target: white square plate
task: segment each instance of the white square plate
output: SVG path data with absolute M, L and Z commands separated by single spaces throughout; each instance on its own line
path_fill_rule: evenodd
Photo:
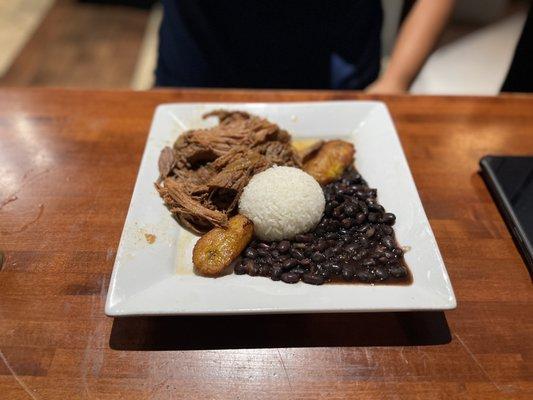
M 285 103 L 171 104 L 158 106 L 154 117 L 116 257 L 108 294 L 105 311 L 109 316 L 145 315 L 329 312 L 367 312 L 451 309 L 457 307 L 454 293 L 433 234 L 419 197 L 396 132 L 386 107 L 382 102 L 360 101 Z M 186 130 L 216 124 L 216 119 L 202 120 L 202 113 L 219 108 L 244 110 L 267 118 L 289 131 L 296 138 L 338 138 L 354 142 L 356 149 L 356 167 L 371 186 L 378 189 L 378 199 L 387 210 L 396 214 L 397 221 L 394 227 L 400 245 L 411 247 L 404 257 L 413 275 L 413 284 L 407 285 L 328 284 L 317 286 L 300 283 L 291 285 L 261 277 L 229 275 L 218 278 L 205 278 L 194 274 L 191 257 L 196 237 L 181 228 L 166 209 L 154 186 L 158 173 L 157 161 L 162 148 L 173 144 L 178 135 Z

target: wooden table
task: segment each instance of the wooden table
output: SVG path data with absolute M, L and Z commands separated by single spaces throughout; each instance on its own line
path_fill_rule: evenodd
M 110 273 L 154 108 L 158 103 L 186 101 L 274 101 L 351 99 L 365 96 L 349 92 L 193 91 L 116 92 L 0 89 L 0 248 L 5 255 L 0 275 L 0 398 L 68 399 L 83 398 L 103 399 L 182 398 L 204 399 L 369 398 L 449 399 L 454 398 L 501 399 L 533 399 L 533 291 L 530 277 L 478 172 L 478 159 L 488 153 L 533 154 L 533 97 L 474 98 L 470 97 L 384 97 L 396 123 L 411 169 L 444 257 L 458 300 L 458 309 L 448 312 L 226 317 L 139 318 L 110 319 L 103 312 Z

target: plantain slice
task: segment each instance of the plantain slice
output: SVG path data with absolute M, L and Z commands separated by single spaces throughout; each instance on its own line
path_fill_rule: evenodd
M 346 168 L 353 164 L 355 150 L 353 144 L 340 140 L 333 140 L 327 142 L 321 146 L 317 153 L 303 165 L 303 170 L 313 176 L 321 185 L 325 185 L 340 178 Z
M 196 244 L 193 250 L 193 263 L 197 270 L 204 275 L 213 276 L 218 275 L 234 261 L 244 249 L 251 240 L 253 233 L 253 223 L 249 219 L 242 215 L 237 215 L 228 220 L 226 228 L 214 228 L 201 237 Z
M 317 153 L 324 143 L 324 141 L 319 139 L 296 139 L 292 141 L 292 146 L 294 150 L 299 158 L 302 164 L 306 163 L 310 159 Z

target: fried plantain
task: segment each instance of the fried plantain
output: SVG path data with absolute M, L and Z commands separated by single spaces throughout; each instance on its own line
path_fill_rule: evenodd
M 214 228 L 201 237 L 196 244 L 193 250 L 193 263 L 197 270 L 204 275 L 213 276 L 218 275 L 234 261 L 244 249 L 251 240 L 253 233 L 253 223 L 249 219 L 242 215 L 237 215 L 228 220 L 227 228 Z
M 304 163 L 303 170 L 311 175 L 323 186 L 340 178 L 346 168 L 353 164 L 355 150 L 353 144 L 340 140 L 333 140 L 325 143 L 314 156 Z
M 302 164 L 303 164 L 313 157 L 320 149 L 324 143 L 324 141 L 319 139 L 296 139 L 292 141 L 292 146 L 294 150 L 299 158 Z

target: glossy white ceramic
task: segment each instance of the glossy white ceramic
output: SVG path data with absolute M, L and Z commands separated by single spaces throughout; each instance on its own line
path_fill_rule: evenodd
M 452 309 L 457 306 L 452 287 L 435 239 L 419 197 L 398 137 L 386 106 L 382 102 L 362 101 L 283 103 L 169 104 L 159 106 L 155 113 L 118 250 L 109 289 L 105 311 L 109 316 L 143 315 L 341 312 L 367 312 Z M 181 228 L 165 208 L 153 184 L 158 175 L 157 161 L 162 148 L 173 143 L 179 134 L 188 129 L 208 126 L 216 123 L 214 119 L 202 120 L 202 113 L 219 108 L 244 110 L 267 118 L 289 131 L 296 138 L 338 138 L 354 142 L 356 149 L 356 166 L 371 186 L 377 188 L 379 201 L 387 210 L 397 215 L 395 230 L 399 243 L 410 248 L 405 257 L 413 275 L 413 282 L 409 285 L 328 284 L 317 286 L 300 283 L 292 285 L 260 277 L 229 275 L 218 278 L 207 278 L 195 275 L 192 267 L 191 254 L 196 237 Z

